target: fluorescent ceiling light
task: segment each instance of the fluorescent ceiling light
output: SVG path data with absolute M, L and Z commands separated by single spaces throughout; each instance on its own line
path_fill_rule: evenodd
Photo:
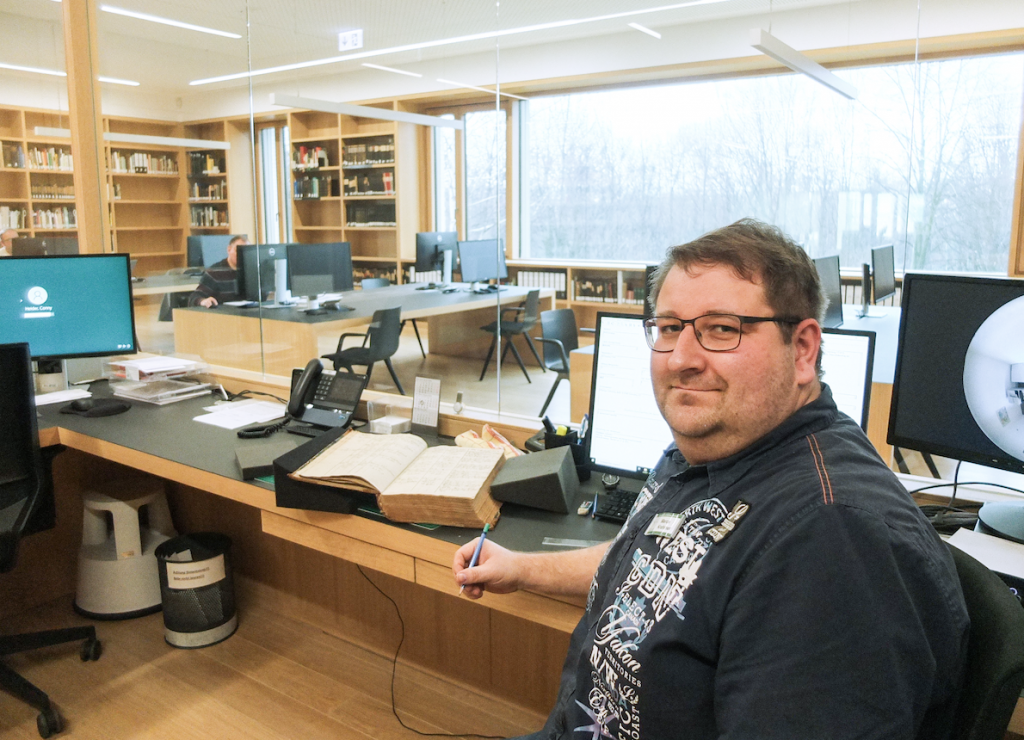
M 436 81 L 456 87 L 472 89 L 491 94 L 495 94 L 498 91 L 465 83 L 439 78 Z M 527 100 L 527 98 L 504 92 L 500 92 L 499 94 L 505 96 L 521 100 Z
M 658 39 L 662 38 L 661 34 L 640 24 L 631 22 L 632 23 L 627 24 L 629 27 Z
M 806 75 L 847 98 L 852 100 L 857 98 L 858 92 L 856 87 L 835 75 L 799 51 L 787 45 L 759 27 L 750 31 L 750 42 L 753 47 L 758 50 L 795 71 Z
M 279 93 L 271 93 L 270 98 L 271 105 L 333 113 L 339 113 L 344 115 L 446 128 L 464 129 L 463 121 L 454 119 L 358 105 L 349 103 L 326 101 Z
M 111 132 L 103 132 L 104 141 L 121 143 L 152 144 L 168 146 L 178 146 L 209 150 L 227 150 L 231 148 L 229 142 L 148 135 Z M 71 133 L 70 129 L 36 126 L 33 135 L 54 138 L 71 138 Z
M 375 69 L 389 72 L 397 74 L 420 78 L 424 75 L 412 72 L 375 64 L 371 63 L 363 63 L 362 66 Z
M 59 77 L 67 77 L 66 72 L 59 70 L 55 70 L 0 63 L 0 68 L 18 71 L 41 74 Z M 98 76 L 100 82 L 133 86 L 140 86 L 139 82 L 117 78 Z
M 210 34 L 228 38 L 237 39 L 243 38 L 239 34 L 223 31 L 206 27 L 190 24 L 175 20 L 128 10 L 107 5 L 101 5 L 100 10 L 114 14 L 132 18 Z
M 689 7 L 727 2 L 730 0 L 691 0 L 687 2 L 584 18 L 565 20 L 436 40 L 338 56 L 220 76 L 195 80 L 188 83 L 194 86 L 283 72 L 408 51 L 449 45 L 566 27 L 639 15 L 661 12 Z

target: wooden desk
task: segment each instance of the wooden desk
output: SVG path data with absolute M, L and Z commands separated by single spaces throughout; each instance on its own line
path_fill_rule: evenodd
M 159 275 L 144 278 L 140 281 L 132 281 L 132 297 L 155 295 L 178 292 L 193 292 L 198 286 L 200 278 L 182 275 Z
M 214 309 L 194 308 L 174 309 L 175 352 L 199 356 L 211 364 L 288 376 L 294 367 L 302 367 L 312 358 L 334 350 L 338 339 L 344 331 L 358 331 L 370 321 L 374 310 L 400 306 L 402 319 L 428 319 L 429 349 L 432 353 L 483 359 L 491 337 L 479 329 L 496 318 L 496 304 L 507 305 L 522 302 L 530 289 L 511 286 L 499 293 L 482 295 L 459 291 L 447 294 L 434 290 L 417 290 L 414 284 L 344 294 L 340 301 L 355 310 L 313 317 L 296 308 L 246 309 L 224 306 Z M 541 293 L 545 308 L 554 306 L 554 290 L 544 289 Z
M 446 527 L 433 532 L 359 515 L 346 515 L 278 508 L 270 485 L 239 481 L 233 450 L 240 445 L 260 445 L 262 440 L 238 440 L 233 432 L 191 421 L 212 400 L 208 397 L 162 407 L 137 404 L 125 415 L 92 419 L 57 414 L 55 407 L 43 407 L 40 417 L 42 443 L 69 447 L 55 460 L 55 481 L 58 493 L 58 528 L 23 539 L 19 569 L 0 580 L 0 611 L 27 608 L 74 592 L 77 550 L 82 524 L 81 492 L 98 489 L 116 495 L 118 477 L 143 474 L 164 479 L 177 531 L 219 531 L 233 538 L 232 561 L 242 589 L 270 589 L 286 598 L 293 616 L 388 655 L 393 654 L 400 633 L 393 609 L 367 582 L 359 566 L 398 603 L 406 627 L 402 658 L 506 697 L 538 711 L 547 712 L 554 698 L 569 635 L 583 611 L 580 604 L 526 592 L 505 596 L 488 595 L 478 603 L 460 597 L 450 569 L 455 550 L 478 535 L 477 531 Z M 587 518 L 554 515 L 505 505 L 502 520 L 490 537 L 507 546 L 541 551 L 543 536 L 604 540 L 612 538 L 617 526 Z M 303 438 L 282 434 L 277 436 L 301 445 Z M 244 620 L 244 598 L 240 597 L 240 618 Z

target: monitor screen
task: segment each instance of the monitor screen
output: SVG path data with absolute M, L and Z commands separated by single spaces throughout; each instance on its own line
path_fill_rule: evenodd
M 838 327 L 843 323 L 842 302 L 843 304 L 840 270 L 840 255 L 826 256 L 813 259 L 821 285 L 822 293 L 827 300 L 827 305 L 822 324 L 825 327 Z
M 349 291 L 353 290 L 353 267 L 350 242 L 336 242 L 315 244 L 288 244 L 287 251 L 288 288 L 293 295 L 314 296 L 324 293 Z
M 416 257 L 415 268 L 417 272 L 428 272 L 442 269 L 443 263 L 442 253 L 446 251 L 455 252 L 457 245 L 457 232 L 421 232 L 416 234 Z
M 274 244 L 272 245 L 239 245 L 237 249 L 237 276 L 239 290 L 245 300 L 254 301 L 264 301 L 275 288 L 276 260 L 288 260 L 288 244 Z
M 126 254 L 93 255 L 49 257 L 13 257 L 0 260 L 0 343 L 28 342 L 33 358 L 71 358 L 130 353 L 136 350 L 129 258 Z
M 45 237 L 39 238 L 21 237 L 15 239 L 12 243 L 12 255 L 17 256 L 33 257 L 67 255 L 75 255 L 79 253 L 77 237 Z
M 1024 280 L 909 273 L 904 277 L 900 330 L 887 442 L 894 445 L 1024 474 L 1024 345 L 1017 338 L 1024 319 Z
M 876 303 L 895 294 L 896 286 L 895 279 L 894 248 L 892 244 L 875 248 L 871 251 L 872 265 L 873 296 Z
M 187 237 L 187 259 L 189 267 L 209 267 L 227 258 L 227 249 L 230 241 L 240 235 L 198 235 Z
M 868 415 L 873 368 L 875 333 L 871 331 L 860 331 L 829 328 L 824 328 L 822 340 L 822 359 L 823 381 L 828 384 L 837 407 L 867 431 Z
M 501 240 L 489 239 L 491 240 L 458 241 L 458 249 L 461 277 L 462 281 L 470 283 L 488 281 L 492 279 L 506 279 L 508 275 L 503 248 Z
M 632 478 L 645 478 L 660 459 L 663 451 L 673 440 L 672 434 L 655 401 L 650 372 L 650 350 L 646 344 L 641 315 L 599 313 L 597 318 L 587 442 L 590 467 L 594 470 Z

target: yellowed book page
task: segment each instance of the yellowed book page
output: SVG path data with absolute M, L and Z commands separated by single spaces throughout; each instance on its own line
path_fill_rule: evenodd
M 317 455 L 295 473 L 303 478 L 324 479 L 346 477 L 358 477 L 368 482 L 378 491 L 382 491 L 397 478 L 404 468 L 418 456 L 427 446 L 423 440 L 411 434 L 374 435 L 351 431 Z
M 500 450 L 443 446 L 428 448 L 413 462 L 383 491 L 383 495 L 395 494 L 402 495 L 414 494 L 419 495 L 474 499 L 504 456 Z

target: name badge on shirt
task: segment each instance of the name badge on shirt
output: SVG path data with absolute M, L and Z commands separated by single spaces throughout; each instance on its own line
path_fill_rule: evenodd
M 645 534 L 649 536 L 671 538 L 677 534 L 682 525 L 683 518 L 682 514 L 676 513 L 663 513 L 657 515 L 653 518 L 646 531 Z

